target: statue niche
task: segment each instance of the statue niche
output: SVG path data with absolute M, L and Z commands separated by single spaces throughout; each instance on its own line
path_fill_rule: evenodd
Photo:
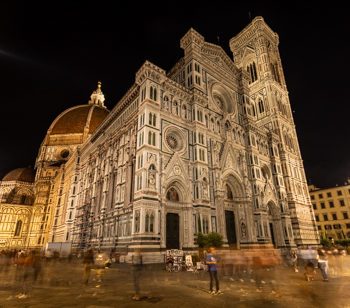
M 226 184 L 225 187 L 225 193 L 226 193 L 225 195 L 226 199 L 233 200 L 233 196 L 231 188 Z
M 156 170 L 154 164 L 151 164 L 148 171 L 148 187 L 152 189 L 155 189 L 156 187 Z

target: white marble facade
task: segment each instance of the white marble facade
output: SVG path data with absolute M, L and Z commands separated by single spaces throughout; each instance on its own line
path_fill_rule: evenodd
M 199 230 L 203 233 L 218 232 L 224 236 L 225 245 L 240 249 L 261 246 L 271 243 L 282 249 L 289 249 L 297 245 L 313 245 L 318 243 L 318 236 L 310 200 L 278 47 L 279 41 L 278 35 L 269 28 L 261 17 L 257 17 L 236 36 L 229 41 L 234 61 L 219 46 L 206 42 L 202 36 L 191 28 L 179 42 L 185 54 L 168 73 L 147 60 L 137 72 L 134 84 L 87 140 L 77 147 L 73 156 L 74 182 L 69 182 L 76 188 L 72 222 L 64 223 L 67 241 L 72 241 L 75 248 L 92 247 L 103 249 L 133 249 L 141 247 L 151 252 L 177 248 L 189 251 L 196 249 L 195 239 Z

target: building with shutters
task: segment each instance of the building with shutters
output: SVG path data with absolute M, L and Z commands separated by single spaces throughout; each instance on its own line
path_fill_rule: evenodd
M 339 239 L 343 239 L 350 238 L 350 179 L 343 185 L 324 189 L 318 188 L 314 185 L 309 185 L 309 191 L 311 200 L 315 215 L 315 218 L 320 238 Z

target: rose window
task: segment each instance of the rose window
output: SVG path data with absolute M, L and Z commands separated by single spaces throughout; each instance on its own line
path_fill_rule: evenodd
M 171 149 L 176 150 L 178 146 L 178 142 L 177 138 L 173 135 L 168 135 L 166 138 L 166 140 L 168 144 Z

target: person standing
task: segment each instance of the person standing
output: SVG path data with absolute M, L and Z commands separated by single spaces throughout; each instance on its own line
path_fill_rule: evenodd
M 210 289 L 209 293 L 211 294 L 219 294 L 223 293 L 220 291 L 219 285 L 219 281 L 217 275 L 217 259 L 215 255 L 214 256 L 215 251 L 214 247 L 210 247 L 209 252 L 207 255 L 206 260 L 206 264 L 208 265 L 209 269 L 208 269 L 210 276 Z M 213 284 L 215 278 L 216 286 L 216 293 L 213 290 Z
M 133 274 L 135 291 L 135 296 L 131 299 L 138 301 L 140 300 L 140 296 L 139 281 L 140 276 L 142 267 L 142 259 L 141 250 L 136 248 L 132 257 L 132 267 L 131 269 Z
M 293 265 L 295 272 L 299 272 L 297 266 L 297 259 L 298 259 L 297 255 L 293 249 L 291 252 L 291 259 L 293 263 Z
M 91 270 L 92 265 L 94 262 L 93 253 L 91 249 L 89 249 L 85 255 L 84 258 L 83 262 L 84 264 L 84 277 L 83 282 L 86 286 L 88 283 L 88 282 Z

